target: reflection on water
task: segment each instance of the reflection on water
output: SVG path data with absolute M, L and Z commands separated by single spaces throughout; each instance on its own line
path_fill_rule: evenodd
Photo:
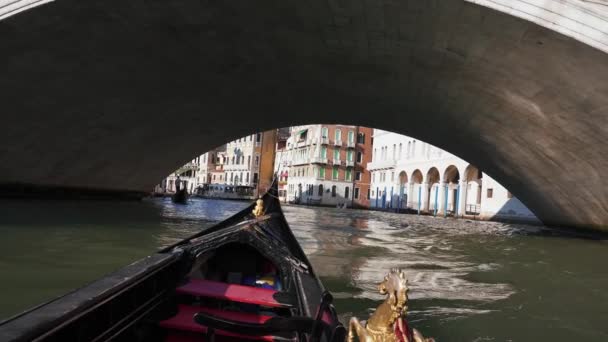
M 543 235 L 539 228 L 486 222 L 477 222 L 376 212 L 287 206 L 285 212 L 294 232 L 327 288 L 334 294 L 335 303 L 345 322 L 352 314 L 364 319 L 384 299 L 377 291 L 377 284 L 392 266 L 404 269 L 409 279 L 410 295 L 410 320 L 426 334 L 442 341 L 568 341 L 573 340 L 608 341 L 608 294 L 608 276 L 602 263 L 608 256 L 607 242 Z M 0 201 L 0 287 L 0 317 L 4 317 L 85 283 L 225 218 L 244 207 L 249 203 L 193 199 L 187 206 L 173 204 L 168 199 L 155 199 L 142 202 L 72 202 Z

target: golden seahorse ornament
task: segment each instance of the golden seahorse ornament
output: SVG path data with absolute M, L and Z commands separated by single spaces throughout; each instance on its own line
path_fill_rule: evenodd
M 404 272 L 398 269 L 391 269 L 384 279 L 378 286 L 379 293 L 388 295 L 386 299 L 376 310 L 368 320 L 364 327 L 356 317 L 352 317 L 349 323 L 348 342 L 354 342 L 357 335 L 359 342 L 434 342 L 434 338 L 426 338 L 417 330 L 409 327 L 405 319 L 407 311 L 408 292 L 407 281 Z

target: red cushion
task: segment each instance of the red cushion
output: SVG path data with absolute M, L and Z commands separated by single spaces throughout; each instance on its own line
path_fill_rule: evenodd
M 190 332 L 205 333 L 207 332 L 207 327 L 197 324 L 193 318 L 196 313 L 201 312 L 207 313 L 218 317 L 246 323 L 263 323 L 272 317 L 270 316 L 260 315 L 242 312 L 238 312 L 201 307 L 184 305 L 179 305 L 177 315 L 169 319 L 160 322 L 159 325 L 164 328 Z M 226 336 L 230 336 L 256 340 L 273 341 L 272 336 L 246 336 L 222 330 L 216 330 L 216 334 Z
M 289 307 L 289 304 L 277 302 L 273 296 L 277 291 L 271 289 L 257 288 L 256 287 L 225 283 L 200 279 L 191 279 L 188 283 L 177 288 L 175 292 L 179 293 L 188 294 L 197 296 L 214 298 L 244 303 L 261 305 L 271 307 Z

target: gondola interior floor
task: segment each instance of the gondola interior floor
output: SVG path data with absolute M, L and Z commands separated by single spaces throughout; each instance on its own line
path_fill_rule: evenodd
M 219 318 L 246 323 L 253 323 L 262 324 L 272 317 L 271 308 L 285 308 L 290 305 L 277 301 L 274 297 L 276 290 L 267 289 L 200 279 L 190 279 L 187 283 L 175 289 L 177 295 L 194 300 L 186 304 L 179 304 L 177 314 L 170 318 L 159 322 L 159 326 L 167 330 L 167 336 L 164 342 L 175 342 L 204 341 L 208 328 L 193 321 L 196 313 L 206 313 Z M 228 331 L 215 330 L 216 341 L 227 341 L 250 340 L 273 341 L 277 338 L 271 336 L 247 336 Z M 228 303 L 230 307 L 238 307 L 244 304 L 245 308 L 256 309 L 245 311 L 237 311 L 225 308 L 212 308 L 201 304 L 201 300 L 210 299 Z M 264 307 L 267 311 L 261 312 Z

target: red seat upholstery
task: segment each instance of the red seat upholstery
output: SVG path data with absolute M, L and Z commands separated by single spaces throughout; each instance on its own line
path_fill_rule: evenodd
M 207 328 L 194 322 L 193 318 L 196 313 L 201 312 L 207 313 L 218 317 L 248 323 L 263 323 L 272 317 L 242 312 L 238 312 L 185 305 L 179 305 L 177 315 L 159 323 L 161 327 L 174 330 L 198 333 L 207 333 Z M 218 330 L 216 332 L 217 335 L 237 337 L 247 339 L 269 341 L 273 341 L 273 336 L 246 336 L 226 331 Z M 173 337 L 169 334 L 173 341 L 179 341 L 182 339 Z M 186 342 L 188 338 L 182 337 Z
M 208 297 L 226 300 L 243 303 L 261 305 L 271 307 L 289 307 L 290 304 L 278 302 L 273 296 L 277 291 L 274 290 L 234 284 L 225 283 L 200 279 L 191 279 L 188 283 L 175 289 L 177 293 L 188 294 L 203 297 Z

